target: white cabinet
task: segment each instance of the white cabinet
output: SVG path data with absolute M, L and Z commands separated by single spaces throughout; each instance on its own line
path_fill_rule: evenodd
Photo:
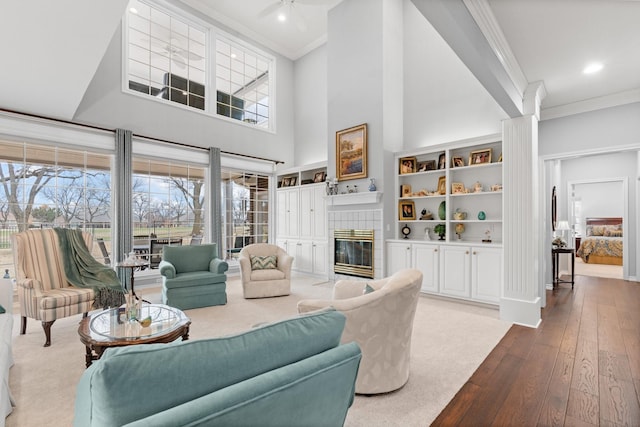
M 326 204 L 324 184 L 316 184 L 312 183 L 288 188 L 281 188 L 277 190 L 277 218 L 276 241 L 279 246 L 286 245 L 286 251 L 295 258 L 292 267 L 296 271 L 324 276 L 326 277 L 328 272 Z
M 406 242 L 387 242 L 386 246 L 387 270 L 386 276 L 389 276 L 402 269 L 411 268 L 412 265 L 411 260 L 411 245 L 410 240 Z
M 295 252 L 293 265 L 293 269 L 304 272 L 311 272 L 313 267 L 312 252 L 312 242 L 308 241 L 298 240 L 295 244 Z
M 440 293 L 452 296 L 467 298 L 477 301 L 495 304 L 499 303 L 502 284 L 502 248 L 479 246 L 458 246 L 442 245 L 441 250 L 441 258 Z
M 423 273 L 422 292 L 492 304 L 499 304 L 502 285 L 502 248 L 491 245 L 480 245 L 470 246 L 458 243 L 441 244 L 436 241 L 425 242 L 406 240 L 391 240 L 386 242 L 387 276 L 405 268 L 419 269 Z
M 326 242 L 321 242 L 317 241 L 312 243 L 312 273 L 318 275 L 325 277 L 328 275 L 328 246 Z
M 439 274 L 438 276 L 439 266 L 438 262 L 439 256 L 439 246 L 436 244 L 411 243 L 408 239 L 406 242 L 387 242 L 386 246 L 387 254 L 387 276 L 391 275 L 399 270 L 407 268 L 414 268 L 420 270 L 423 274 L 423 280 L 421 290 L 424 292 L 438 293 Z
M 472 268 L 471 272 L 472 294 L 472 299 L 493 303 L 500 303 L 503 264 L 502 259 L 502 250 L 497 248 L 479 247 L 472 247 L 471 252 Z
M 277 191 L 277 238 L 288 237 L 298 237 L 299 231 L 299 215 L 298 211 L 299 207 L 299 191 L 296 187 L 295 189 L 281 189 Z
M 446 295 L 469 298 L 471 296 L 470 287 L 471 266 L 470 263 L 470 248 L 462 246 L 448 246 L 442 245 L 440 248 L 441 257 L 440 258 L 440 292 Z
M 412 265 L 417 269 L 421 271 L 423 275 L 423 279 L 421 289 L 424 292 L 430 292 L 435 293 L 439 292 L 439 246 L 432 244 L 416 244 L 412 246 Z
M 326 213 L 325 186 L 320 185 L 303 186 L 299 190 L 299 209 L 300 229 L 299 236 L 302 238 L 319 239 L 326 239 L 327 232 Z

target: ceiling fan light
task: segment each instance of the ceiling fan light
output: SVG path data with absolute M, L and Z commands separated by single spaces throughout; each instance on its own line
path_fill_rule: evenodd
M 277 18 L 279 22 L 286 22 L 287 18 L 287 15 L 283 12 L 282 12 L 278 14 Z
M 583 74 L 593 74 L 598 72 L 602 70 L 603 68 L 603 64 L 598 62 L 588 64 L 583 70 Z

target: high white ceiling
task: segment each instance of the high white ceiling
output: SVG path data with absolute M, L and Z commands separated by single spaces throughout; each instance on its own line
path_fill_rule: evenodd
M 640 0 L 462 0 L 467 4 L 485 4 L 494 17 L 527 81 L 543 81 L 547 94 L 542 105 L 542 119 L 632 102 L 640 102 Z M 0 16 L 0 37 L 5 41 L 3 55 L 5 61 L 0 82 L 0 108 L 51 117 L 72 120 L 85 92 L 126 9 L 127 0 L 111 0 L 107 2 L 88 2 L 84 0 L 31 0 L 4 2 Z M 179 1 L 212 17 L 234 31 L 244 34 L 294 61 L 326 41 L 327 12 L 342 0 L 293 0 L 293 6 L 300 19 L 288 24 L 277 23 L 276 13 L 261 17 L 261 11 L 278 4 L 280 0 L 169 0 L 175 3 Z M 583 68 L 589 61 L 601 61 L 605 68 L 598 74 L 588 76 L 581 73 Z M 432 6 L 427 0 L 411 0 L 427 7 Z M 304 22 L 305 30 L 301 31 L 299 22 Z
M 271 49 L 290 59 L 295 60 L 321 45 L 326 41 L 327 18 L 327 11 L 343 0 L 192 0 L 179 0 L 184 3 L 237 31 L 250 37 Z M 278 21 L 279 12 L 286 12 L 287 20 L 283 22 Z M 267 15 L 266 11 L 273 11 Z
M 543 105 L 544 109 L 578 103 L 589 103 L 595 108 L 640 100 L 640 0 L 487 0 L 492 12 L 528 82 L 543 81 L 547 92 Z M 180 0 L 196 9 L 213 17 L 233 29 L 248 35 L 281 54 L 294 60 L 321 44 L 326 38 L 327 11 L 342 0 L 294 0 L 294 6 L 306 23 L 307 31 L 302 31 L 295 24 L 278 22 L 275 14 L 265 17 L 260 16 L 260 12 L 279 0 Z M 592 60 L 604 63 L 604 69 L 596 75 L 584 75 L 581 70 Z

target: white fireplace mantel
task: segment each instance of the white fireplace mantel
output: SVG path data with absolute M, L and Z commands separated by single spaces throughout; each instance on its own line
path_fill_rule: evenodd
M 328 206 L 336 206 L 351 205 L 368 204 L 379 203 L 382 196 L 382 192 L 375 191 L 369 192 L 351 193 L 327 196 L 325 196 Z

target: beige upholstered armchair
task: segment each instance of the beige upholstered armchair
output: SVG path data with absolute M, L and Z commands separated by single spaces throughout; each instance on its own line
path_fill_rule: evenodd
M 375 394 L 393 391 L 403 386 L 409 378 L 411 340 L 413 325 L 422 279 L 422 272 L 414 269 L 404 269 L 384 279 L 370 281 L 356 280 L 342 280 L 335 283 L 332 300 L 303 300 L 298 303 L 298 312 L 303 313 L 325 308 L 331 306 L 345 315 L 347 319 L 342 338 L 343 343 L 354 341 L 360 345 L 362 352 L 362 359 L 356 383 L 356 394 Z
M 293 258 L 289 255 L 281 248 L 275 245 L 263 243 L 246 245 L 240 252 L 239 259 L 242 287 L 243 285 L 243 293 L 245 298 L 258 298 L 290 295 L 290 281 Z
M 81 288 L 72 286 L 67 280 L 57 234 L 54 229 L 35 229 L 11 235 L 16 272 L 17 290 L 20 305 L 21 323 L 20 334 L 26 334 L 27 317 L 41 321 L 46 337 L 45 347 L 50 346 L 51 342 L 50 328 L 56 319 L 82 313 L 86 314 L 91 310 L 94 303 L 94 290 L 90 288 Z M 89 251 L 94 240 L 91 233 L 81 233 Z

